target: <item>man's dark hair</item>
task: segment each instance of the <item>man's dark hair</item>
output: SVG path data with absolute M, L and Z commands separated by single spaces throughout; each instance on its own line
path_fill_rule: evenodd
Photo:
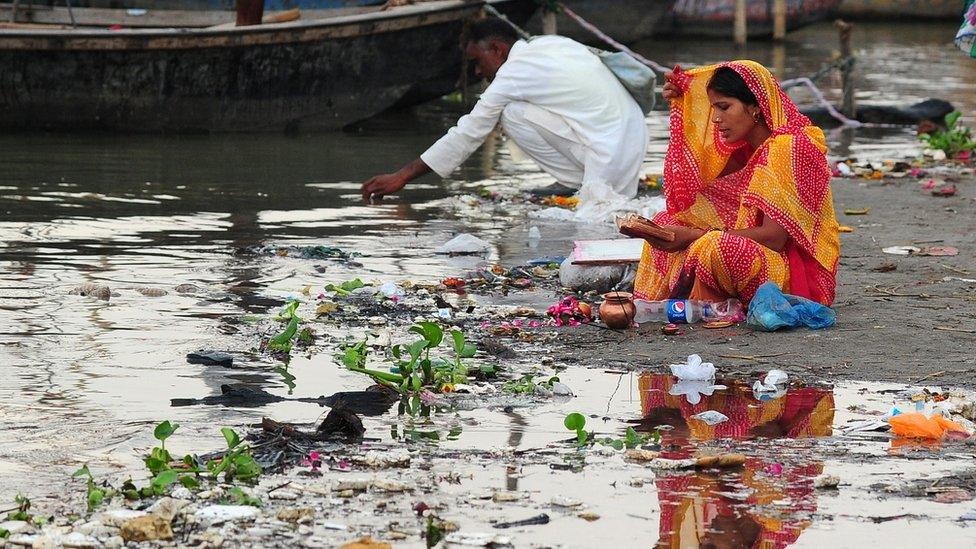
M 501 19 L 493 17 L 490 17 L 473 22 L 469 26 L 463 44 L 474 42 L 485 42 L 495 39 L 510 45 L 515 43 L 520 37 L 519 35 L 511 25 Z
M 748 105 L 758 105 L 758 101 L 753 93 L 748 87 L 745 81 L 740 74 L 730 67 L 722 67 L 717 69 L 707 84 L 707 88 L 725 96 L 737 99 Z

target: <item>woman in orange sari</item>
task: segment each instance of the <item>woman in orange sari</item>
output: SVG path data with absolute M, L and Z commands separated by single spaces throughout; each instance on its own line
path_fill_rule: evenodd
M 656 215 L 654 221 L 676 233 L 674 242 L 648 238 L 635 282 L 635 297 L 651 300 L 685 298 L 717 301 L 733 297 L 748 305 L 759 285 L 772 280 L 784 291 L 828 305 L 834 301 L 839 247 L 839 232 L 829 185 L 831 174 L 826 158 L 826 141 L 823 132 L 802 115 L 766 68 L 752 61 L 738 61 L 684 71 L 678 67 L 669 75 L 663 94 L 671 103 L 671 138 L 665 161 L 665 184 L 666 210 Z

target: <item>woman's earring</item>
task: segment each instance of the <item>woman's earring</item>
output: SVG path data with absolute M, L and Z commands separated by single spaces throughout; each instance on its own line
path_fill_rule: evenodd
M 753 113 L 753 117 L 755 125 L 760 123 L 760 115 L 758 111 Z

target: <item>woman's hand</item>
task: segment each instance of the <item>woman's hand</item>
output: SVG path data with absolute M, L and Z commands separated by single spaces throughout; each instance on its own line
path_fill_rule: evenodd
M 682 90 L 673 82 L 674 71 L 669 71 L 665 73 L 665 83 L 662 90 L 662 95 L 665 100 L 670 102 L 671 101 L 680 98 L 683 94 Z
M 671 231 L 676 235 L 674 241 L 668 241 L 652 237 L 645 238 L 649 245 L 656 249 L 667 252 L 678 252 L 686 249 L 696 240 L 706 233 L 699 229 L 676 225 L 671 225 L 662 227 Z

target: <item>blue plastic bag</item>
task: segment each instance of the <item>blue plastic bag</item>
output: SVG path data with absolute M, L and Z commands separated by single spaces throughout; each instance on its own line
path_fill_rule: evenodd
M 784 294 L 774 282 L 767 282 L 759 287 L 748 308 L 747 324 L 756 328 L 767 331 L 774 331 L 780 328 L 806 326 L 812 329 L 821 329 L 834 325 L 836 314 L 831 308 L 805 298 Z

